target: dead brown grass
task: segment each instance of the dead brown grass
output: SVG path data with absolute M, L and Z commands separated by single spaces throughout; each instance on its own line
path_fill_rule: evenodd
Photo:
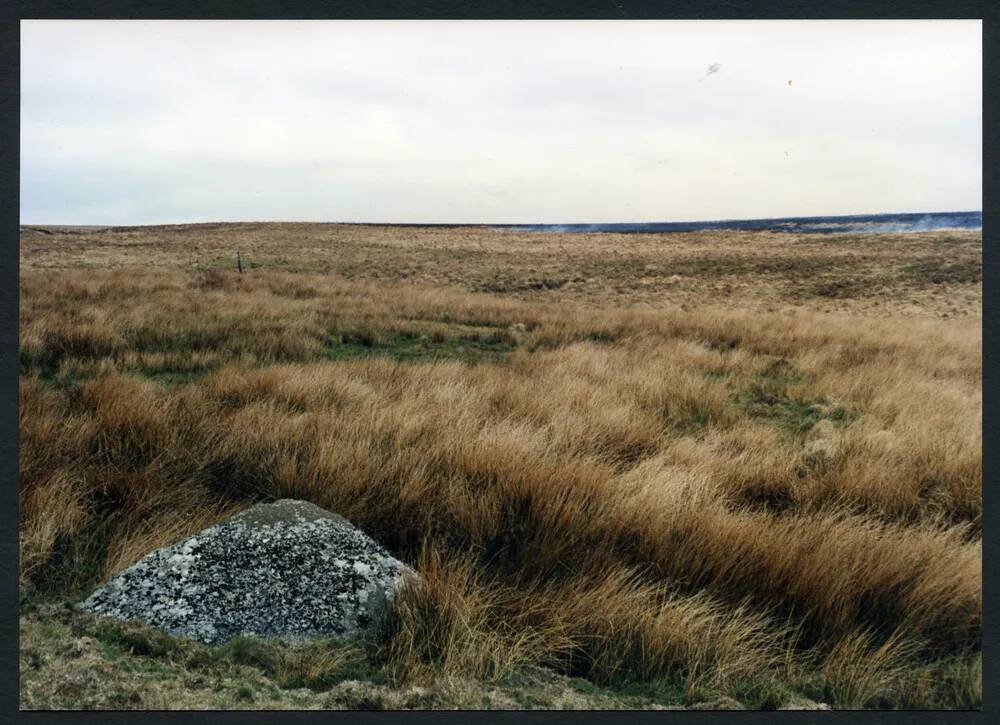
M 204 224 L 65 231 L 43 234 L 21 233 L 21 269 L 176 269 L 211 272 L 234 269 L 237 249 L 248 268 L 319 274 L 383 283 L 404 282 L 495 294 L 531 301 L 570 301 L 596 306 L 699 307 L 725 300 L 732 308 L 771 311 L 800 309 L 860 313 L 870 316 L 976 317 L 982 303 L 981 285 L 982 253 L 980 232 L 948 232 L 872 235 L 833 235 L 733 232 L 649 234 L 551 234 L 473 227 L 444 228 L 365 225 L 248 223 L 242 224 Z
M 453 672 L 495 680 L 522 666 L 542 664 L 601 681 L 679 679 L 688 691 L 734 688 L 762 672 L 778 672 L 788 654 L 824 678 L 840 705 L 865 705 L 898 688 L 918 663 L 977 656 L 981 626 L 981 351 L 978 316 L 940 322 L 935 301 L 916 314 L 882 317 L 823 313 L 800 299 L 795 310 L 766 312 L 772 294 L 791 289 L 783 267 L 761 268 L 760 249 L 789 249 L 787 241 L 740 237 L 738 247 L 681 234 L 667 253 L 716 262 L 728 253 L 768 280 L 752 304 L 643 307 L 596 306 L 564 290 L 499 296 L 421 282 L 373 280 L 390 260 L 432 264 L 444 248 L 483 245 L 437 273 L 461 274 L 502 248 L 526 250 L 534 240 L 460 231 L 334 229 L 345 261 L 365 249 L 373 261 L 365 280 L 293 270 L 320 241 L 314 228 L 255 226 L 249 229 L 140 230 L 99 235 L 41 235 L 22 249 L 20 426 L 21 574 L 25 589 L 60 595 L 80 591 L 158 546 L 180 539 L 255 500 L 295 496 L 338 511 L 420 568 L 426 585 L 401 597 L 386 653 L 401 678 Z M 250 260 L 285 249 L 285 270 L 253 269 L 244 275 L 185 264 L 181 254 L 216 249 L 233 233 Z M 902 245 L 901 257 L 967 250 L 969 238 L 911 236 L 899 242 L 876 238 L 865 253 L 887 256 L 892 243 Z M 806 239 L 787 263 L 801 272 L 802 254 L 855 257 L 855 240 Z M 66 268 L 109 262 L 111 240 L 116 240 L 114 270 Z M 583 260 L 596 253 L 597 241 L 573 239 Z M 962 299 L 965 281 L 941 283 Z M 924 703 L 941 699 L 920 679 Z M 636 240 L 636 250 L 675 241 Z M 193 230 L 205 235 L 204 246 L 190 246 Z M 326 246 L 316 259 L 336 266 Z

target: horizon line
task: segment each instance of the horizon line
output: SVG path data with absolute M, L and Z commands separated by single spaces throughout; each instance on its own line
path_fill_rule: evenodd
M 97 224 L 91 223 L 19 222 L 19 227 L 85 227 L 102 228 L 180 226 L 191 226 L 203 224 L 310 224 L 390 226 L 499 227 L 540 226 L 602 226 L 625 225 L 680 224 L 699 224 L 745 222 L 759 222 L 783 220 L 826 219 L 852 219 L 883 216 L 916 216 L 970 214 L 983 214 L 982 209 L 974 210 L 922 211 L 837 214 L 814 214 L 808 215 L 702 219 L 643 221 L 585 222 L 409 222 L 312 220 L 304 219 L 250 220 L 227 220 L 223 219 L 198 221 Z

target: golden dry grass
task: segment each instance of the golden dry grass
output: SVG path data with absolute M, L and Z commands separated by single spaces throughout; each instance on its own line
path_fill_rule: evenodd
M 459 673 L 491 680 L 537 663 L 604 682 L 674 679 L 690 691 L 731 690 L 765 674 L 790 682 L 817 676 L 837 705 L 864 706 L 885 698 L 912 706 L 973 702 L 981 625 L 981 377 L 979 235 L 968 234 L 826 237 L 768 235 L 525 235 L 484 230 L 272 225 L 219 225 L 22 236 L 20 433 L 21 571 L 24 590 L 65 597 L 256 500 L 295 496 L 338 511 L 422 570 L 425 585 L 401 597 L 383 652 L 400 679 Z M 953 677 L 946 697 L 921 674 L 947 661 Z M 243 276 L 225 267 L 236 247 L 253 265 Z M 664 275 L 683 268 L 683 284 Z
M 730 308 L 778 311 L 793 309 L 860 312 L 867 316 L 926 315 L 942 318 L 977 316 L 981 307 L 981 232 L 946 232 L 870 235 L 828 235 L 757 232 L 712 232 L 656 234 L 557 234 L 472 227 L 425 227 L 283 223 L 248 223 L 133 227 L 84 232 L 22 232 L 21 269 L 136 269 L 233 270 L 238 250 L 249 269 L 285 270 L 296 273 L 334 274 L 347 279 L 410 283 L 498 294 L 531 301 L 548 300 L 581 302 L 593 306 L 697 307 L 725 300 Z

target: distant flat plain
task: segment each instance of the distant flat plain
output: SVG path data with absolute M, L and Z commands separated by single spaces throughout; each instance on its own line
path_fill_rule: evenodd
M 180 269 L 235 269 L 237 249 L 251 266 L 269 270 L 341 275 L 345 278 L 405 282 L 511 295 L 524 300 L 560 300 L 620 305 L 726 304 L 770 310 L 802 308 L 824 311 L 852 311 L 879 316 L 898 314 L 947 317 L 976 315 L 981 306 L 981 232 L 961 231 L 891 234 L 811 234 L 717 231 L 653 234 L 577 234 L 529 233 L 484 227 L 409 227 L 331 224 L 247 223 L 105 228 L 93 227 L 27 227 L 22 237 L 21 268 L 82 268 L 117 269 L 149 266 Z

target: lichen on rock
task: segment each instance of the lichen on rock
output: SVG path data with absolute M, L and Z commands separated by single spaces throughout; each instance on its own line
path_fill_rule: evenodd
M 293 641 L 327 637 L 344 638 L 356 636 L 376 625 L 406 576 L 416 576 L 409 567 L 392 557 L 383 547 L 341 517 L 304 501 L 285 499 L 269 504 L 260 504 L 172 546 L 154 551 L 98 588 L 78 606 L 86 610 L 124 620 L 139 620 L 172 634 L 214 644 L 242 635 Z

